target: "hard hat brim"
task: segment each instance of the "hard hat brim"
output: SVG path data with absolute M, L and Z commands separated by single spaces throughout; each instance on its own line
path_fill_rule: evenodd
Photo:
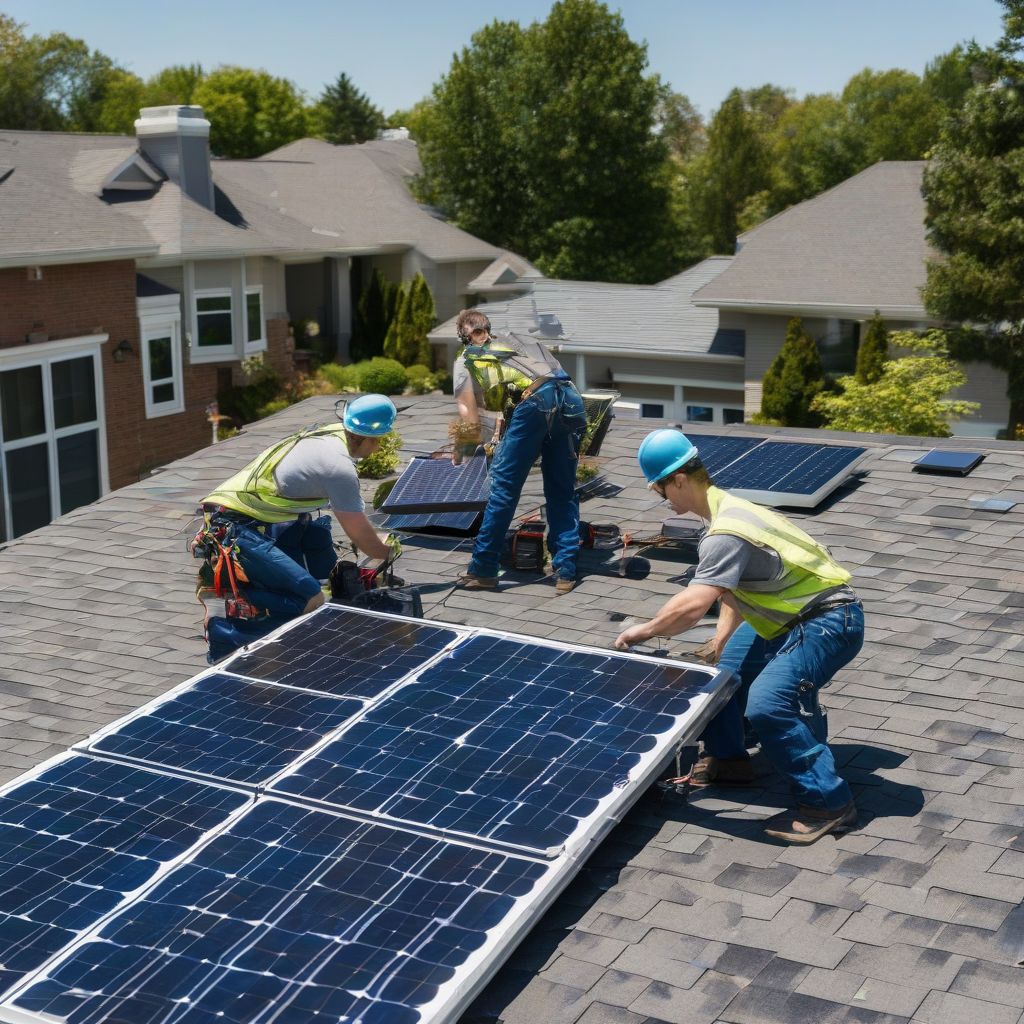
M 663 470 L 659 476 L 649 481 L 648 486 L 650 489 L 654 485 L 673 473 L 678 471 L 688 463 L 698 456 L 698 450 L 695 446 L 691 451 L 682 456 Z

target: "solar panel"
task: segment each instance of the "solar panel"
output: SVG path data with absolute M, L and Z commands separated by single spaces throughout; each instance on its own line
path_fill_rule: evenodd
M 486 506 L 488 494 L 487 461 L 485 456 L 479 455 L 466 459 L 456 466 L 447 458 L 416 458 L 411 461 L 380 507 L 383 512 L 404 514 L 465 511 L 482 511 Z
M 257 644 L 219 667 L 231 673 L 327 694 L 367 699 L 377 697 L 393 684 L 443 649 L 460 635 L 455 630 L 408 620 L 372 616 L 336 606 L 326 606 L 316 613 L 298 620 L 276 638 Z
M 946 451 L 937 449 L 933 449 L 915 461 L 912 468 L 916 472 L 934 473 L 966 476 L 984 460 L 984 454 L 974 452 Z
M 341 699 L 218 673 L 202 678 L 89 741 L 88 750 L 192 774 L 254 786 L 267 781 L 365 706 L 362 700 Z
M 475 535 L 479 527 L 480 513 L 476 511 L 411 514 L 393 514 L 386 517 L 381 524 L 382 529 L 397 531 L 429 533 L 433 534 L 471 536 Z
M 415 684 L 403 687 L 274 784 L 275 791 L 413 824 L 543 852 L 563 846 L 658 744 L 658 738 L 671 732 L 709 682 L 705 673 L 674 665 L 564 649 L 489 636 L 477 636 L 464 642 L 419 675 Z
M 248 801 L 243 794 L 125 765 L 71 755 L 29 779 L 20 779 L 0 793 L 0 986 L 5 989 L 34 970 L 123 901 Z
M 708 472 L 714 476 L 728 465 L 749 452 L 762 443 L 762 439 L 754 438 L 690 434 L 690 438 L 697 447 L 701 460 Z
M 204 1022 L 315 1024 L 328 1021 L 367 1024 L 411 1024 L 435 1017 L 428 1008 L 453 1001 L 482 948 L 552 869 L 539 862 L 265 799 L 130 908 L 107 923 L 94 939 L 69 953 L 12 1003 L 16 1008 L 74 1024 Z

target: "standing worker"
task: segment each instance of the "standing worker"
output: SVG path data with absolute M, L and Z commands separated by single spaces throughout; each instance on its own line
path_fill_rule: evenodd
M 849 585 L 850 573 L 834 561 L 827 550 L 777 512 L 731 495 L 714 486 L 693 444 L 678 430 L 660 429 L 649 434 L 639 448 L 638 461 L 651 489 L 666 499 L 677 513 L 695 513 L 710 524 L 699 546 L 699 558 L 694 577 L 685 590 L 669 599 L 651 621 L 625 629 L 614 643 L 620 650 L 658 636 L 671 636 L 691 629 L 720 597 L 721 603 L 717 632 L 708 646 L 708 658 L 740 676 L 741 687 L 703 732 L 703 753 L 686 780 L 693 786 L 750 784 L 754 777 L 744 741 L 744 712 L 756 732 L 765 756 L 790 783 L 798 803 L 797 809 L 772 816 L 765 825 L 766 834 L 792 843 L 809 844 L 830 831 L 846 830 L 856 822 L 856 810 L 848 784 L 838 776 L 833 756 L 826 742 L 826 722 L 818 700 L 819 690 L 861 650 L 865 631 L 862 605 Z
M 346 404 L 341 423 L 317 426 L 288 437 L 270 447 L 204 499 L 205 524 L 193 544 L 209 559 L 209 569 L 200 575 L 200 586 L 209 589 L 212 575 L 218 595 L 230 588 L 225 616 L 209 617 L 205 625 L 212 663 L 294 617 L 316 610 L 325 600 L 320 581 L 328 576 L 336 561 L 328 517 L 313 519 L 310 514 L 329 505 L 347 537 L 357 549 L 374 559 L 389 559 L 401 552 L 396 539 L 381 540 L 365 514 L 354 461 L 374 453 L 392 429 L 397 414 L 394 404 L 385 395 L 369 394 Z
M 497 589 L 499 563 L 505 539 L 530 468 L 540 456 L 548 527 L 548 543 L 558 594 L 568 594 L 576 584 L 579 537 L 579 506 L 576 483 L 580 444 L 587 424 L 583 400 L 564 369 L 540 340 L 514 333 L 493 338 L 488 317 L 476 310 L 463 310 L 457 320 L 457 333 L 464 346 L 456 359 L 453 381 L 461 419 L 466 426 L 479 429 L 481 408 L 496 415 L 499 430 L 504 420 L 504 434 L 490 468 L 490 494 L 468 569 L 459 582 L 465 589 Z

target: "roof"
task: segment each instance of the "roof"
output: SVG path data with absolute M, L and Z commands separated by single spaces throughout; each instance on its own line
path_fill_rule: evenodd
M 530 287 L 535 279 L 543 276 L 535 267 L 522 257 L 506 249 L 465 287 L 470 292 L 520 291 Z
M 869 316 L 877 309 L 891 317 L 921 318 L 925 315 L 920 293 L 926 277 L 925 261 L 930 254 L 925 231 L 925 204 L 920 190 L 924 161 L 879 162 L 822 194 L 790 208 L 740 236 L 732 266 L 696 293 L 695 299 L 700 305 L 811 314 Z
M 712 257 L 657 285 L 614 284 L 537 278 L 528 294 L 480 305 L 497 331 L 525 332 L 536 326 L 537 315 L 555 314 L 563 326 L 563 338 L 557 342 L 558 350 L 630 355 L 743 357 L 744 332 L 720 329 L 717 309 L 696 307 L 690 300 L 693 292 L 723 272 L 730 265 L 731 257 Z M 455 317 L 434 328 L 430 336 L 435 339 L 455 340 Z
M 856 795 L 861 817 L 856 831 L 800 850 L 763 841 L 758 824 L 789 798 L 764 764 L 750 790 L 708 791 L 688 801 L 650 791 L 597 851 L 464 1018 L 464 1023 L 553 1024 L 787 1024 L 799 1020 L 869 1024 L 962 1021 L 1016 1024 L 1024 1004 L 1018 964 L 1024 957 L 1024 866 L 1022 862 L 1024 755 L 1024 643 L 1024 504 L 1003 515 L 969 508 L 970 496 L 1000 494 L 1024 501 L 1024 446 L 1007 442 L 977 441 L 987 459 L 966 479 L 913 474 L 909 463 L 931 440 L 842 434 L 868 445 L 867 476 L 800 523 L 850 567 L 867 612 L 867 645 L 826 691 L 833 750 Z M 0 549 L 0 777 L 7 780 L 204 668 L 199 609 L 193 597 L 194 564 L 185 551 L 195 502 L 267 444 L 303 425 L 331 417 L 334 398 L 324 395 L 289 409 Z M 511 573 L 499 594 L 451 592 L 449 586 L 469 558 L 465 541 L 407 542 L 400 573 L 421 588 L 426 614 L 434 620 L 501 625 L 515 632 L 605 646 L 632 616 L 648 616 L 679 587 L 693 557 L 649 550 L 620 577 L 620 553 L 586 552 L 585 577 L 573 593 L 555 599 L 550 582 Z M 601 462 L 607 483 L 623 489 L 584 502 L 584 517 L 642 534 L 655 531 L 666 516 L 635 468 L 635 447 L 652 424 L 615 422 Z M 402 399 L 399 426 L 408 450 L 427 451 L 446 438 L 451 398 Z M 708 619 L 668 649 L 685 652 L 714 629 Z M 779 437 L 824 439 L 824 432 L 768 431 Z M 521 511 L 536 503 L 540 485 L 531 477 Z M 962 438 L 935 442 L 935 446 L 962 449 Z M 727 433 L 765 433 L 734 426 Z

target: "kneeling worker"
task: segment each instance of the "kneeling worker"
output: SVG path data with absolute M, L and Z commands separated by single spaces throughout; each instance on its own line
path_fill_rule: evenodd
M 710 524 L 700 544 L 696 573 L 686 589 L 669 599 L 651 621 L 626 629 L 614 643 L 620 650 L 658 636 L 671 636 L 691 629 L 720 597 L 722 606 L 708 658 L 740 676 L 741 687 L 707 727 L 702 737 L 704 754 L 687 778 L 692 786 L 750 783 L 753 777 L 744 739 L 744 712 L 756 732 L 765 756 L 789 781 L 799 807 L 768 819 L 766 834 L 793 843 L 809 844 L 828 832 L 848 829 L 856 822 L 856 810 L 848 784 L 838 777 L 817 692 L 862 649 L 864 633 L 863 607 L 848 584 L 850 573 L 834 561 L 826 549 L 777 512 L 734 496 L 714 486 L 700 460 L 697 449 L 679 430 L 663 429 L 650 433 L 639 447 L 638 460 L 651 489 L 667 499 L 677 513 L 695 513 Z
M 317 609 L 325 600 L 320 581 L 328 576 L 336 561 L 328 516 L 313 520 L 310 514 L 329 505 L 347 537 L 358 550 L 375 559 L 386 559 L 401 551 L 396 540 L 382 540 L 365 514 L 354 461 L 372 454 L 393 427 L 397 409 L 385 395 L 370 394 L 347 403 L 341 423 L 314 427 L 286 438 L 267 449 L 203 500 L 206 524 L 194 543 L 211 561 L 205 584 L 208 589 L 213 574 L 219 594 L 230 586 L 226 617 L 210 617 L 205 625 L 212 663 L 296 616 Z M 237 580 L 243 583 L 242 594 L 237 593 Z

